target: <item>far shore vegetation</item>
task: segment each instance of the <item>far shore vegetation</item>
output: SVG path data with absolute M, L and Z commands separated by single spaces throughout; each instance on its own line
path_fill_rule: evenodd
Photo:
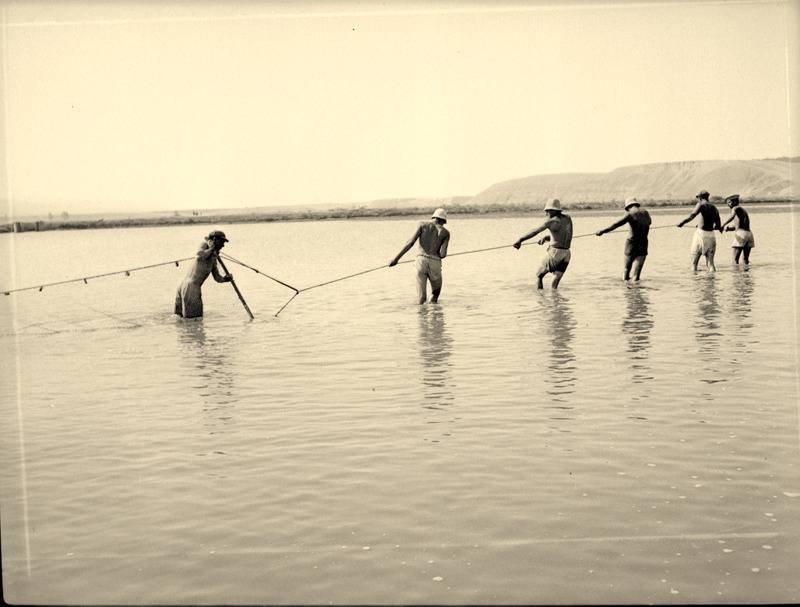
M 207 212 L 191 211 L 142 214 L 129 217 L 124 216 L 106 219 L 95 214 L 89 218 L 72 218 L 66 213 L 44 219 L 0 224 L 0 233 L 13 232 L 167 226 L 186 225 L 251 223 L 266 222 L 339 220 L 343 219 L 398 218 L 413 216 L 423 216 L 432 211 L 431 205 L 421 207 L 410 207 L 382 208 L 361 206 L 355 207 L 310 210 L 308 209 L 248 212 L 239 210 Z M 542 202 L 516 204 L 464 204 L 442 205 L 449 213 L 460 216 L 521 215 L 541 214 Z M 580 202 L 563 204 L 565 211 L 621 211 L 621 202 Z M 659 207 L 670 207 L 676 209 L 694 206 L 695 201 L 655 200 L 641 199 L 642 204 L 650 208 Z M 786 198 L 759 199 L 742 199 L 742 205 L 765 204 L 797 204 L 799 200 Z M 724 202 L 723 197 L 712 197 L 711 202 L 719 206 L 723 216 Z M 431 201 L 432 205 L 436 206 L 436 201 Z

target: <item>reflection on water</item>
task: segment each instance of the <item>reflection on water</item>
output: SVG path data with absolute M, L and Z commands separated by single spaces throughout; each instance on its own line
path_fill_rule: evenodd
M 649 309 L 650 303 L 649 296 L 645 288 L 640 285 L 628 285 L 625 290 L 626 300 L 626 315 L 622 322 L 622 329 L 628 340 L 628 351 L 631 360 L 630 368 L 633 372 L 632 381 L 638 383 L 653 379 L 649 372 L 649 367 L 646 362 L 648 358 L 651 345 L 651 332 L 654 325 L 653 316 Z
M 696 276 L 695 287 L 696 291 L 695 296 L 697 307 L 697 313 L 693 326 L 695 330 L 695 337 L 699 347 L 698 353 L 702 356 L 717 355 L 719 348 L 719 340 L 722 334 L 721 329 L 720 308 L 716 282 L 717 276 L 714 272 Z
M 545 321 L 544 332 L 550 341 L 550 359 L 545 381 L 551 386 L 547 391 L 557 408 L 566 409 L 574 408 L 563 403 L 568 402 L 565 396 L 574 393 L 576 378 L 575 355 L 572 348 L 572 343 L 577 325 L 569 298 L 563 295 L 558 291 L 550 291 L 550 297 L 545 296 L 540 298 L 542 317 Z
M 205 426 L 209 429 L 208 436 L 227 433 L 232 422 L 232 408 L 234 400 L 234 380 L 228 358 L 219 337 L 208 340 L 202 320 L 187 321 L 180 320 L 176 322 L 181 352 L 185 360 L 193 362 L 193 370 L 197 379 L 192 385 L 201 400 Z M 224 455 L 223 451 L 211 449 L 210 453 L 216 455 Z
M 749 266 L 742 266 L 733 276 L 733 284 L 730 291 L 732 295 L 732 299 L 730 309 L 730 320 L 734 321 L 738 329 L 752 329 L 753 324 L 750 319 L 752 307 L 752 297 L 754 285 L 753 277 L 749 270 Z
M 454 400 L 451 383 L 450 360 L 453 341 L 447 327 L 444 311 L 440 306 L 434 305 L 420 307 L 418 316 L 419 324 L 419 337 L 418 348 L 420 356 L 421 374 L 423 390 L 422 396 L 423 408 L 435 410 L 447 410 Z M 426 422 L 433 424 L 443 423 L 443 419 L 437 419 Z M 444 430 L 441 436 L 447 436 L 451 434 L 450 430 Z

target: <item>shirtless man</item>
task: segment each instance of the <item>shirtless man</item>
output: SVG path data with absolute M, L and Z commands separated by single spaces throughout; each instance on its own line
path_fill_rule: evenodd
M 696 196 L 699 201 L 691 214 L 676 226 L 680 228 L 700 214 L 701 222 L 694 235 L 691 250 L 693 257 L 693 270 L 697 271 L 698 262 L 701 255 L 705 255 L 707 268 L 712 272 L 716 270 L 714 262 L 716 247 L 716 238 L 714 230 L 722 232 L 720 216 L 717 207 L 709 202 L 709 193 L 705 190 L 701 190 Z
M 626 241 L 624 252 L 625 267 L 623 280 L 629 281 L 632 269 L 634 281 L 639 281 L 642 268 L 645 262 L 648 251 L 648 238 L 651 222 L 651 218 L 647 209 L 642 209 L 636 197 L 629 197 L 624 204 L 625 216 L 609 226 L 596 232 L 597 237 L 628 223 L 630 228 L 629 235 Z
M 744 251 L 744 263 L 749 265 L 749 260 L 750 250 L 755 246 L 754 237 L 750 229 L 749 213 L 739 205 L 739 194 L 726 197 L 725 202 L 732 211 L 730 216 L 721 226 L 723 229 L 729 222 L 734 221 L 733 225 L 727 227 L 725 231 L 735 231 L 733 245 L 733 262 L 738 265 L 740 257 Z
M 444 226 L 447 220 L 446 210 L 439 208 L 433 213 L 430 222 L 420 222 L 414 234 L 395 258 L 389 263 L 389 267 L 395 266 L 403 255 L 418 241 L 417 253 L 415 261 L 417 284 L 417 291 L 420 306 L 427 301 L 427 282 L 430 281 L 432 294 L 430 303 L 437 303 L 442 287 L 442 259 L 446 257 L 450 237 L 450 233 Z
M 562 213 L 560 201 L 556 199 L 552 199 L 545 205 L 544 210 L 549 218 L 540 226 L 521 238 L 512 245 L 519 250 L 522 243 L 547 229 L 552 234 L 552 243 L 548 248 L 545 256 L 537 273 L 537 289 L 543 289 L 543 277 L 551 271 L 554 275 L 551 285 L 551 289 L 556 289 L 567 268 L 571 258 L 570 248 L 573 232 L 573 226 L 571 217 Z M 551 235 L 546 235 L 537 242 L 541 245 L 551 240 Z
M 202 285 L 209 275 L 213 275 L 216 282 L 228 282 L 232 280 L 232 275 L 222 276 L 217 267 L 217 261 L 219 257 L 219 252 L 228 240 L 223 232 L 214 230 L 200 246 L 193 262 L 183 281 L 179 286 L 176 296 L 174 313 L 185 318 L 195 318 L 203 316 L 203 306 L 201 290 Z

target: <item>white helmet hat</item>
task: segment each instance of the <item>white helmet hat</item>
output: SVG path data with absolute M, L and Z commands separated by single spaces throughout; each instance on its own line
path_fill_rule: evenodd
M 631 206 L 635 205 L 640 206 L 640 204 L 636 198 L 634 197 L 628 197 L 623 205 L 625 210 L 626 210 Z
M 441 219 L 445 224 L 447 221 L 447 215 L 446 211 L 442 208 L 439 208 L 435 210 L 436 211 L 432 214 L 431 219 L 436 218 Z
M 559 199 L 555 198 L 548 200 L 544 208 L 545 211 L 550 210 L 555 210 L 560 211 L 562 210 L 561 205 Z

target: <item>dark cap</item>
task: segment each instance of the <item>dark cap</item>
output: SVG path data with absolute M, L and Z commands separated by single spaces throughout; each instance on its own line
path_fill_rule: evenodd
M 216 239 L 218 238 L 225 242 L 229 242 L 224 233 L 225 232 L 219 231 L 212 231 L 208 236 L 209 239 Z
M 705 190 L 701 190 L 695 197 L 695 198 L 708 200 L 709 196 L 709 192 Z
M 736 202 L 738 203 L 740 198 L 739 194 L 735 194 L 729 196 L 725 198 L 725 202 L 727 203 L 732 202 Z

